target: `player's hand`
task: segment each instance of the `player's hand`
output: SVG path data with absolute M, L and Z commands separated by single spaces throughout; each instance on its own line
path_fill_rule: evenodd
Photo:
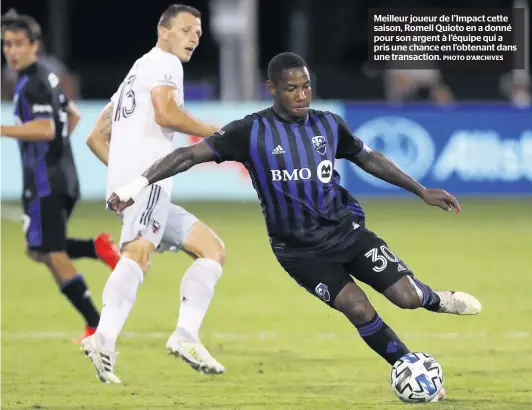
M 446 211 L 450 211 L 454 208 L 457 213 L 461 212 L 461 208 L 456 198 L 444 190 L 438 189 L 426 189 L 423 194 L 422 199 L 429 205 L 433 206 L 437 206 Z
M 133 205 L 134 201 L 132 198 L 130 198 L 124 202 L 115 192 L 113 192 L 107 201 L 107 205 L 108 209 L 113 210 L 118 216 L 125 209 L 130 206 Z
M 149 185 L 149 181 L 144 177 L 139 177 L 127 185 L 114 191 L 108 199 L 107 202 L 107 207 L 112 210 L 118 215 L 125 209 L 133 204 L 137 196 L 143 189 Z

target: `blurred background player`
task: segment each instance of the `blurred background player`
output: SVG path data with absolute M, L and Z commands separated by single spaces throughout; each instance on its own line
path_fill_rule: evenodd
M 326 304 L 342 313 L 356 328 L 366 344 L 391 365 L 409 351 L 396 334 L 379 316 L 365 294 L 352 277 L 370 286 L 398 307 L 405 309 L 424 308 L 428 311 L 461 315 L 477 315 L 482 307 L 474 297 L 464 292 L 435 291 L 415 277 L 408 266 L 389 249 L 387 243 L 366 227 L 365 213 L 359 203 L 340 184 L 340 176 L 334 169 L 334 159 L 347 159 L 374 176 L 415 194 L 427 204 L 447 210 L 462 210 L 456 199 L 444 190 L 425 188 L 380 153 L 371 149 L 352 133 L 346 122 L 336 114 L 310 109 L 311 95 L 310 77 L 304 60 L 295 53 L 281 53 L 271 60 L 268 69 L 268 88 L 274 100 L 273 107 L 232 122 L 213 135 L 196 144 L 178 149 L 155 163 L 140 177 L 115 191 L 109 201 L 110 208 L 120 211 L 145 196 L 141 191 L 150 185 L 184 171 L 197 164 L 209 161 L 237 161 L 246 164 L 261 202 L 273 253 L 281 265 L 297 283 Z M 445 397 L 443 388 L 437 399 Z
M 42 39 L 39 42 L 39 48 L 37 52 L 38 63 L 55 74 L 59 80 L 59 87 L 70 100 L 77 100 L 81 98 L 80 91 L 80 85 L 79 80 L 75 74 L 71 71 L 63 61 L 52 53 L 48 52 Z M 5 65 L 1 71 L 1 81 L 2 79 L 1 96 L 2 100 L 9 100 L 13 98 L 15 88 L 18 78 L 17 71 L 8 65 Z M 6 19 L 17 15 L 17 11 L 11 8 L 5 15 Z
M 137 204 L 122 215 L 122 232 L 120 240 L 121 260 L 107 281 L 103 294 L 102 318 L 95 335 L 83 342 L 83 348 L 97 368 L 112 366 L 117 338 L 135 301 L 137 290 L 149 268 L 151 252 L 182 249 L 195 260 L 183 277 L 180 292 L 181 302 L 177 327 L 166 343 L 167 352 L 183 358 L 192 368 L 202 372 L 216 374 L 225 372 L 224 367 L 214 359 L 200 341 L 199 330 L 213 296 L 215 286 L 221 275 L 225 257 L 224 245 L 215 233 L 206 225 L 184 209 L 171 203 L 172 179 L 167 179 L 143 191 L 143 197 Z M 128 180 L 132 179 L 148 166 L 171 151 L 175 132 L 205 137 L 219 129 L 200 122 L 183 110 L 183 63 L 189 61 L 202 36 L 200 14 L 196 8 L 176 4 L 167 8 L 159 18 L 157 46 L 136 61 L 118 90 L 102 112 L 87 140 L 88 145 L 97 157 L 108 166 L 108 195 Z M 112 373 L 99 371 L 103 381 L 120 382 Z M 104 350 L 107 354 L 96 356 L 96 352 Z
M 67 223 L 79 198 L 79 185 L 69 138 L 80 118 L 77 108 L 63 93 L 58 84 L 58 77 L 36 61 L 42 29 L 32 17 L 11 11 L 2 18 L 3 51 L 8 65 L 19 74 L 14 96 L 14 114 L 18 125 L 1 127 L 1 135 L 18 140 L 22 160 L 24 185 L 22 199 L 24 212 L 23 225 L 27 243 L 27 254 L 33 261 L 44 263 L 52 273 L 61 290 L 86 321 L 86 329 L 81 338 L 94 333 L 99 320 L 99 315 L 83 277 L 73 265 L 71 259 L 84 258 L 100 259 L 112 269 L 117 265 L 119 255 L 108 233 L 103 233 L 94 239 L 75 239 L 67 237 Z

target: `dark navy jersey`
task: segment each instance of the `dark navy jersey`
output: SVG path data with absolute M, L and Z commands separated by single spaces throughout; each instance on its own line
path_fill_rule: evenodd
M 28 142 L 19 140 L 23 170 L 24 198 L 43 197 L 52 193 L 65 194 L 75 198 L 79 197 L 79 183 L 69 140 L 66 107 L 70 103 L 59 87 L 59 78 L 38 63 L 30 66 L 19 73 L 19 78 L 16 84 L 14 96 L 14 114 L 18 123 L 25 123 L 36 119 L 45 118 L 53 119 L 55 124 L 55 135 L 53 140 Z
M 346 122 L 336 114 L 310 109 L 306 119 L 296 123 L 286 122 L 270 108 L 233 122 L 205 140 L 217 156 L 216 162 L 238 161 L 247 168 L 261 204 L 268 232 L 274 252 L 279 253 L 317 252 L 324 253 L 332 252 L 346 247 L 356 239 L 357 228 L 364 224 L 364 211 L 360 205 L 340 184 L 340 176 L 334 168 L 336 159 L 355 156 L 363 149 L 363 142 L 352 134 Z

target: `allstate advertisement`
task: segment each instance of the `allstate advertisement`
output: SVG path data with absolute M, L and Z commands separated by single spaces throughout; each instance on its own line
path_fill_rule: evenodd
M 235 161 L 218 165 L 213 162 L 197 165 L 187 172 L 175 177 L 173 187 L 173 197 L 175 201 L 195 199 L 216 200 L 251 200 L 256 201 L 257 197 L 245 168 Z M 94 156 L 85 143 L 86 138 L 106 101 L 83 101 L 77 103 L 82 117 L 71 138 L 72 145 L 80 181 L 82 199 L 104 199 L 106 186 L 106 167 Z M 211 103 L 188 103 L 185 107 L 190 113 L 203 121 L 221 126 L 246 115 L 269 107 L 269 102 L 224 103 L 215 102 Z M 22 188 L 22 172 L 18 147 L 16 141 L 8 138 L 1 138 L 1 199 L 19 199 Z M 312 105 L 317 109 L 328 110 L 343 116 L 343 105 L 335 102 L 317 102 Z M 1 103 L 2 124 L 13 124 L 12 104 Z M 197 138 L 176 133 L 176 146 L 188 145 L 198 140 Z
M 426 186 L 442 188 L 454 194 L 532 194 L 532 109 L 520 109 L 509 106 L 491 105 L 463 105 L 447 108 L 428 106 L 413 106 L 395 107 L 367 105 L 346 105 L 345 118 L 355 134 L 369 146 L 381 152 L 400 166 L 403 170 Z M 342 184 L 354 194 L 371 195 L 398 195 L 406 192 L 364 172 L 353 164 L 342 161 Z

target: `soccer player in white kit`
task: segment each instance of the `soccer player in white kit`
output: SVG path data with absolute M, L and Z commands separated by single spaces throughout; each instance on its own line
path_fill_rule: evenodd
M 135 301 L 137 291 L 149 268 L 151 252 L 182 249 L 195 260 L 183 277 L 180 290 L 181 301 L 176 329 L 165 344 L 168 352 L 182 358 L 193 368 L 203 373 L 219 374 L 225 371 L 224 367 L 214 359 L 200 341 L 199 329 L 213 296 L 215 286 L 221 275 L 225 256 L 223 243 L 210 228 L 184 209 L 171 203 L 172 180 L 168 178 L 144 190 L 135 204 L 120 215 L 122 222 L 120 243 L 121 259 L 107 281 L 103 293 L 103 307 L 100 322 L 95 334 L 82 341 L 82 349 L 95 366 L 99 379 L 104 382 L 121 383 L 114 373 L 116 341 Z M 188 5 L 170 5 L 162 15 L 158 24 L 158 40 L 156 46 L 136 61 L 113 97 L 101 113 L 86 142 L 96 156 L 108 167 L 107 197 L 116 189 L 135 178 L 154 162 L 172 151 L 175 132 L 206 137 L 217 131 L 218 127 L 207 125 L 194 118 L 181 108 L 184 101 L 182 63 L 188 62 L 199 42 L 201 31 L 200 12 Z

